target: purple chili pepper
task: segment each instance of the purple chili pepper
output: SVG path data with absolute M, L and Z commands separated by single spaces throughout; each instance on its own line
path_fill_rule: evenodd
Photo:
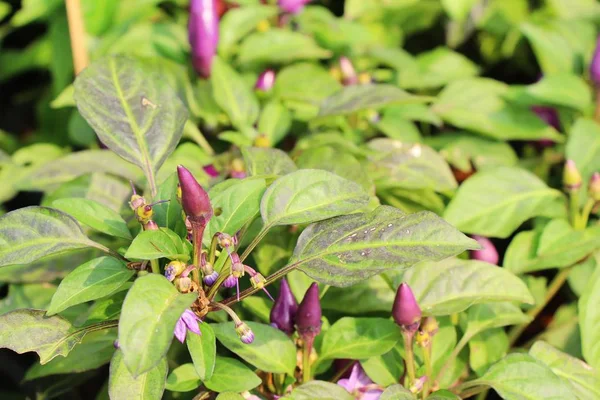
M 491 264 L 497 265 L 499 260 L 499 256 L 497 251 L 493 243 L 487 238 L 482 236 L 476 235 L 472 235 L 472 238 L 476 240 L 483 248 L 479 250 L 475 250 L 471 251 L 471 255 L 473 259 L 490 263 Z
M 596 86 L 600 86 L 600 35 L 597 40 L 596 46 L 593 54 L 592 61 L 590 65 L 590 78 Z
M 275 78 L 275 71 L 271 69 L 268 69 L 263 72 L 258 77 L 255 85 L 255 89 L 266 92 L 270 90 L 274 86 Z
M 188 29 L 190 43 L 192 51 L 192 61 L 195 69 L 202 77 L 206 78 L 210 77 L 213 58 L 215 56 L 219 39 L 219 19 L 216 0 L 191 0 L 190 5 L 190 15 Z
M 310 2 L 312 0 L 278 0 L 278 5 L 282 11 L 283 11 L 287 13 L 294 14 L 298 13 L 303 9 L 304 5 Z
M 287 280 L 283 279 L 281 282 L 279 293 L 271 310 L 270 317 L 271 325 L 290 335 L 295 331 L 294 325 L 294 321 L 298 308 L 298 304 L 288 284 Z
M 298 307 L 295 319 L 297 330 L 299 335 L 305 342 L 309 343 L 309 347 L 311 347 L 315 337 L 320 333 L 322 324 L 321 320 L 322 316 L 322 311 L 320 302 L 319 289 L 317 283 L 312 283 L 306 292 L 303 299 Z
M 409 285 L 403 282 L 398 288 L 393 305 L 392 315 L 396 323 L 401 327 L 409 331 L 416 331 L 418 328 L 422 314 L 421 310 Z
M 190 218 L 190 222 L 201 222 L 205 224 L 209 221 L 213 214 L 212 208 L 208 194 L 197 181 L 191 173 L 191 172 L 184 167 L 179 165 L 177 169 L 181 190 L 181 201 L 182 207 L 186 215 Z

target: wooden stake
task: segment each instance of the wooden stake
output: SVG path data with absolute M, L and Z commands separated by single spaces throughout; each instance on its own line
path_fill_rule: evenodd
M 69 30 L 71 42 L 74 70 L 76 75 L 80 73 L 88 64 L 89 60 L 85 41 L 86 37 L 83 17 L 80 0 L 65 0 L 67 12 Z

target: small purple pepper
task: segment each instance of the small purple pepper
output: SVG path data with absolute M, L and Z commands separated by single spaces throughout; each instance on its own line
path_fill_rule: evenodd
M 211 178 L 214 178 L 219 176 L 219 173 L 214 165 L 215 164 L 210 164 L 203 166 L 203 168 L 204 172 L 208 174 Z
M 490 263 L 491 264 L 497 265 L 499 260 L 499 256 L 497 251 L 493 243 L 487 238 L 482 236 L 476 235 L 472 235 L 472 238 L 476 240 L 483 248 L 479 250 L 475 250 L 471 251 L 471 255 L 473 259 Z
M 213 211 L 208 194 L 197 181 L 191 173 L 191 172 L 184 167 L 180 165 L 177 168 L 178 175 L 181 188 L 181 201 L 182 207 L 185 213 L 189 218 L 191 223 L 198 222 L 206 224 L 213 215 Z
M 342 75 L 342 81 L 345 86 L 354 85 L 358 84 L 359 82 L 357 74 L 351 61 L 346 56 L 341 56 L 339 62 L 340 68 Z
M 596 87 L 600 86 L 600 35 L 597 40 L 596 46 L 593 54 L 592 61 L 590 65 L 590 78 Z
M 312 283 L 306 292 L 303 299 L 298 307 L 295 318 L 297 330 L 300 337 L 311 347 L 315 337 L 320 333 L 322 322 L 321 323 L 322 313 L 319 294 L 319 289 L 317 283 Z
M 204 78 L 210 77 L 212 64 L 216 52 L 219 39 L 219 19 L 217 5 L 215 0 L 191 0 L 190 5 L 190 15 L 188 28 L 189 40 L 192 52 L 192 60 L 194 67 L 199 74 Z
M 288 13 L 292 14 L 296 14 L 300 12 L 303 8 L 305 4 L 309 3 L 311 0 L 278 0 L 278 5 L 282 11 Z
M 409 285 L 403 282 L 398 288 L 393 305 L 392 315 L 396 323 L 402 328 L 408 331 L 415 331 L 418 329 L 422 314 L 421 310 Z
M 271 69 L 268 69 L 263 72 L 258 77 L 255 85 L 255 89 L 260 91 L 267 92 L 271 90 L 274 85 L 275 79 L 275 71 Z
M 295 331 L 294 325 L 294 321 L 298 308 L 298 304 L 288 284 L 287 280 L 283 279 L 281 282 L 279 293 L 271 310 L 270 317 L 271 325 L 290 335 Z

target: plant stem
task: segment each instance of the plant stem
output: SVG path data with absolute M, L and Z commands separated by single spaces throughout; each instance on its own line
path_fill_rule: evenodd
M 241 323 L 241 320 L 233 310 L 227 306 L 217 302 L 212 302 L 209 304 L 212 308 L 217 309 L 224 311 L 231 317 L 235 324 L 237 324 Z
M 572 266 L 561 270 L 554 278 L 550 284 L 543 302 L 528 311 L 527 314 L 534 320 L 537 316 L 553 298 L 560 289 L 567 279 L 572 268 Z M 512 348 L 524 331 L 530 324 L 523 324 L 512 328 L 509 332 L 509 343 Z
M 266 235 L 268 232 L 271 226 L 269 224 L 268 226 L 264 226 L 260 232 L 258 234 L 252 241 L 248 246 L 240 257 L 240 259 L 242 262 L 248 257 L 251 252 Z
M 191 139 L 203 149 L 209 156 L 213 156 L 215 154 L 214 150 L 199 129 L 199 128 L 194 129 L 185 129 L 185 135 Z M 190 123 L 192 122 L 187 122 Z
M 308 340 L 303 343 L 302 360 L 302 379 L 303 383 L 309 382 L 311 374 L 310 365 L 310 357 L 312 350 L 312 340 Z
M 200 278 L 199 269 L 201 264 L 202 254 L 202 243 L 204 231 L 206 226 L 206 222 L 190 221 L 192 226 L 192 232 L 193 254 L 193 262 L 196 267 L 192 272 L 192 279 L 200 288 Z
M 579 222 L 578 226 L 575 226 L 575 229 L 580 230 L 584 230 L 587 226 L 590 214 L 595 204 L 594 200 L 590 198 L 588 198 L 585 204 L 582 212 L 578 222 Z
M 405 354 L 406 370 L 408 376 L 408 380 L 405 384 L 405 387 L 410 387 L 414 382 L 416 378 L 414 359 L 413 340 L 414 336 L 414 332 L 409 332 L 405 330 L 402 330 L 402 335 L 404 339 L 405 350 Z
M 216 267 L 220 265 L 222 266 L 219 270 L 219 276 L 217 280 L 210 288 L 207 294 L 207 298 L 210 300 L 214 299 L 215 296 L 220 287 L 227 278 L 228 278 L 229 274 L 227 270 L 231 265 L 231 259 L 226 251 L 222 251 L 217 260 L 217 266 L 214 267 L 216 271 L 217 269 Z M 228 305 L 229 303 L 222 302 L 223 304 Z
M 594 115 L 594 119 L 598 122 L 600 122 L 600 87 L 596 87 L 595 94 L 596 92 L 596 106 Z
M 475 335 L 467 331 L 461 338 L 450 355 L 448 357 L 438 373 L 434 380 L 439 380 L 443 374 L 447 369 L 450 365 L 450 362 L 455 359 L 462 350 L 468 343 L 470 339 Z
M 88 64 L 89 60 L 85 42 L 86 36 L 84 22 L 80 0 L 65 0 L 66 6 L 69 31 L 71 43 L 74 71 L 77 76 Z
M 160 274 L 160 269 L 158 259 L 152 259 L 150 262 L 151 268 L 153 273 Z
M 570 212 L 569 214 L 572 226 L 575 228 L 579 225 L 579 189 L 577 189 L 569 192 L 569 204 Z
M 422 396 L 423 400 L 427 398 L 430 388 L 432 385 L 432 380 L 434 379 L 433 372 L 431 356 L 432 345 L 430 341 L 423 349 L 423 360 L 425 365 L 426 371 L 426 375 L 427 379 L 425 380 L 424 385 L 422 392 Z
M 353 365 L 354 363 L 354 361 L 350 361 L 341 369 L 331 378 L 330 382 L 336 383 Z

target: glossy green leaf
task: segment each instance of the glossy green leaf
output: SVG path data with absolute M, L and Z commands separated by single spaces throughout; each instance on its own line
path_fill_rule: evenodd
M 378 356 L 371 357 L 365 360 L 360 360 L 360 364 L 367 375 L 376 383 L 384 387 L 392 385 L 399 382 L 404 372 L 404 367 L 402 355 L 400 353 L 397 346 L 386 353 Z
M 218 47 L 220 55 L 229 55 L 237 42 L 253 31 L 260 22 L 269 18 L 277 14 L 277 7 L 261 5 L 256 4 L 232 9 L 224 15 L 219 24 L 219 40 Z
M 185 261 L 189 259 L 186 249 L 181 238 L 174 232 L 166 228 L 161 228 L 157 230 L 144 231 L 137 235 L 127 250 L 125 257 L 131 259 L 149 260 L 163 257 Z
M 92 200 L 80 198 L 66 198 L 53 201 L 53 206 L 58 209 L 76 218 L 79 222 L 89 226 L 94 229 L 107 234 L 127 239 L 131 239 L 131 234 L 126 223 L 118 213 L 102 204 Z
M 27 308 L 43 310 L 47 308 L 56 290 L 56 286 L 48 283 L 34 283 L 30 284 L 10 284 L 8 287 L 8 294 L 4 298 L 0 300 L 0 315 L 19 309 Z
M 430 394 L 427 398 L 430 400 L 458 400 L 462 399 L 459 396 L 448 390 L 440 390 Z
M 600 397 L 600 374 L 584 362 L 578 359 L 560 351 L 543 341 L 536 341 L 528 353 L 551 368 L 553 372 L 574 389 L 576 394 L 579 399 L 590 399 Z
M 125 264 L 121 261 L 111 257 L 100 257 L 83 264 L 70 273 L 60 284 L 47 311 L 47 315 L 53 315 L 62 311 L 71 306 L 100 298 L 109 295 L 114 292 L 133 276 L 135 271 L 127 268 Z
M 462 21 L 466 19 L 477 0 L 442 0 L 441 2 L 446 12 L 451 18 L 455 20 Z
M 86 324 L 97 323 L 106 320 L 117 320 L 120 314 L 124 300 L 127 294 L 127 290 L 123 290 L 123 287 L 127 287 L 127 285 L 123 285 L 117 292 L 110 296 L 96 301 L 90 308 L 88 318 L 87 316 Z
M 350 287 L 337 288 L 332 286 L 321 300 L 322 309 L 337 311 L 345 314 L 358 315 L 371 312 L 388 312 L 391 310 L 395 295 L 395 293 L 383 277 L 379 276 L 374 276 L 366 280 L 360 281 Z M 347 304 L 352 304 L 354 307 L 348 308 Z
M 128 293 L 123 305 L 119 326 L 119 344 L 123 352 L 125 364 L 133 376 L 137 377 L 155 367 L 164 357 L 173 338 L 173 333 L 176 323 L 185 309 L 189 307 L 196 298 L 196 293 L 180 294 L 177 290 L 165 277 L 155 274 L 150 274 L 137 279 Z
M 179 366 L 172 371 L 168 376 L 166 382 L 166 389 L 175 392 L 189 392 L 199 387 L 201 383 L 201 380 L 196 371 L 192 363 L 188 363 Z
M 163 394 L 168 371 L 168 365 L 166 357 L 161 358 L 155 366 L 146 372 L 135 377 L 131 374 L 126 364 L 125 358 L 121 350 L 117 350 L 114 355 L 110 364 L 109 387 L 110 400 L 160 400 Z
M 319 112 L 319 117 L 323 117 L 339 115 L 347 115 L 358 111 L 370 109 L 378 109 L 389 105 L 396 104 L 425 103 L 430 102 L 431 98 L 424 96 L 419 96 L 413 95 L 395 86 L 387 84 L 371 84 L 367 85 L 357 85 L 347 86 L 322 101 Z
M 20 354 L 25 352 L 34 351 L 39 355 L 41 364 L 45 364 L 58 356 L 66 356 L 84 337 L 88 333 L 115 325 L 114 321 L 109 321 L 76 329 L 72 324 L 62 317 L 58 316 L 46 317 L 44 310 L 19 309 L 0 316 L 0 343 L 2 347 L 8 348 Z
M 330 382 L 314 380 L 303 384 L 295 388 L 289 396 L 291 400 L 351 400 L 355 398 L 342 387 L 336 384 Z
M 247 323 L 255 335 L 254 341 L 250 344 L 243 344 L 235 331 L 233 322 L 224 323 L 211 325 L 214 331 L 216 338 L 228 349 L 249 363 L 266 372 L 283 373 L 293 374 L 296 364 L 296 350 L 292 341 L 282 332 L 268 325 L 248 321 Z
M 270 145 L 275 145 L 281 141 L 285 136 L 290 128 L 292 123 L 292 116 L 288 109 L 284 105 L 277 101 L 271 101 L 265 105 L 261 112 L 258 124 L 258 131 L 268 139 Z
M 90 247 L 104 248 L 104 247 L 88 239 L 83 233 L 80 227 L 72 217 L 58 210 L 46 207 L 29 206 L 13 211 L 0 217 L 0 267 L 15 264 L 23 264 L 30 263 L 48 255 L 57 254 L 72 250 Z
M 319 65 L 305 62 L 290 65 L 285 67 L 278 73 L 273 90 L 275 96 L 285 101 L 298 101 L 312 103 L 316 103 L 338 91 L 342 88 L 340 83 L 328 73 L 326 69 Z M 309 81 L 303 78 L 310 76 Z
M 296 171 L 297 167 L 289 156 L 284 152 L 278 149 L 270 148 L 247 147 L 242 149 L 242 152 L 248 175 L 252 176 L 269 175 L 284 175 Z
M 598 307 L 600 299 L 600 269 L 597 268 L 593 276 L 589 278 L 589 282 L 583 294 L 578 301 L 578 305 L 579 325 L 581 332 L 582 352 L 585 360 L 594 368 L 600 368 L 600 330 L 597 328 L 600 320 L 600 307 Z
M 549 188 L 543 181 L 533 174 L 523 169 L 512 167 L 500 167 L 495 169 L 478 172 L 462 184 L 444 213 L 444 218 L 463 232 L 477 234 L 490 237 L 507 237 L 525 221 L 544 212 L 546 207 L 562 194 L 556 190 Z
M 199 379 L 203 381 L 210 379 L 214 371 L 216 355 L 216 343 L 215 334 L 210 324 L 202 323 L 199 326 L 202 335 L 190 334 L 186 335 L 186 343 L 195 368 L 195 371 Z
M 93 63 L 77 76 L 75 83 L 75 99 L 80 113 L 94 129 L 102 142 L 121 157 L 139 166 L 144 172 L 152 189 L 156 184 L 154 175 L 178 143 L 188 114 L 186 109 L 174 90 L 157 74 L 149 73 L 142 64 L 134 59 L 123 56 L 110 56 Z
M 340 358 L 341 359 L 363 359 L 384 354 L 391 350 L 402 338 L 400 331 L 395 323 L 391 320 L 380 318 L 356 318 L 344 317 L 332 325 L 326 332 L 324 336 L 319 357 L 319 361 L 330 359 Z
M 537 400 L 541 399 L 556 400 L 578 400 L 570 387 L 554 374 L 550 368 L 530 355 L 514 353 L 508 355 L 502 360 L 495 364 L 479 379 L 469 382 L 468 387 L 483 385 L 491 386 L 503 399 L 512 400 Z
M 308 223 L 333 217 L 360 209 L 368 204 L 369 197 L 359 185 L 329 172 L 322 170 L 313 170 L 307 169 L 294 172 L 281 177 L 272 183 L 263 196 L 260 209 L 264 224 L 268 226 Z
M 241 43 L 238 55 L 238 62 L 242 64 L 262 63 L 277 64 L 283 64 L 298 60 L 304 60 L 328 58 L 331 54 L 330 51 L 320 48 L 314 40 L 315 39 L 297 32 L 276 28 L 272 28 L 265 32 L 259 32 L 251 34 Z
M 305 229 L 298 240 L 291 263 L 298 265 L 303 272 L 322 283 L 338 286 L 348 286 L 374 275 L 393 269 L 406 268 L 424 260 L 439 260 L 479 246 L 472 240 L 468 238 L 434 214 L 429 212 L 421 212 L 414 214 L 405 214 L 399 210 L 386 206 L 381 206 L 369 213 L 362 213 L 344 216 L 313 224 Z
M 210 390 L 218 392 L 228 392 L 226 391 L 241 392 L 250 390 L 261 384 L 261 380 L 258 376 L 242 363 L 235 359 L 221 356 L 217 357 L 213 376 L 203 384 Z
M 399 384 L 395 384 L 386 388 L 379 398 L 379 400 L 417 400 L 416 396 L 406 388 Z
M 581 78 L 573 74 L 563 74 L 558 74 L 546 75 L 538 82 L 527 87 L 526 93 L 532 96 L 537 100 L 545 104 L 558 106 L 569 107 L 579 111 L 585 112 L 592 103 L 592 92 L 590 86 Z
M 501 359 L 507 354 L 509 347 L 509 343 L 508 336 L 503 328 L 497 328 L 483 331 L 471 338 L 468 343 L 469 347 L 469 364 L 471 368 L 478 376 L 482 376 L 489 367 Z
M 250 88 L 238 73 L 226 63 L 219 58 L 215 58 L 212 65 L 211 80 L 214 98 L 219 107 L 226 112 L 234 126 L 240 129 L 252 126 L 258 117 L 259 111 L 259 106 L 258 101 Z
M 565 151 L 565 157 L 574 161 L 582 176 L 582 193 L 586 192 L 589 180 L 591 176 L 594 172 L 600 171 L 600 124 L 591 119 L 581 118 L 575 122 L 570 131 Z
M 504 269 L 484 262 L 473 260 L 462 260 L 455 257 L 437 262 L 424 262 L 394 277 L 394 282 L 397 286 L 402 282 L 408 283 L 412 289 L 424 313 L 431 315 L 447 315 L 462 311 L 475 304 L 495 302 L 514 301 L 525 303 L 533 303 L 533 298 L 524 283 L 516 276 Z M 512 289 L 507 291 L 507 286 Z

